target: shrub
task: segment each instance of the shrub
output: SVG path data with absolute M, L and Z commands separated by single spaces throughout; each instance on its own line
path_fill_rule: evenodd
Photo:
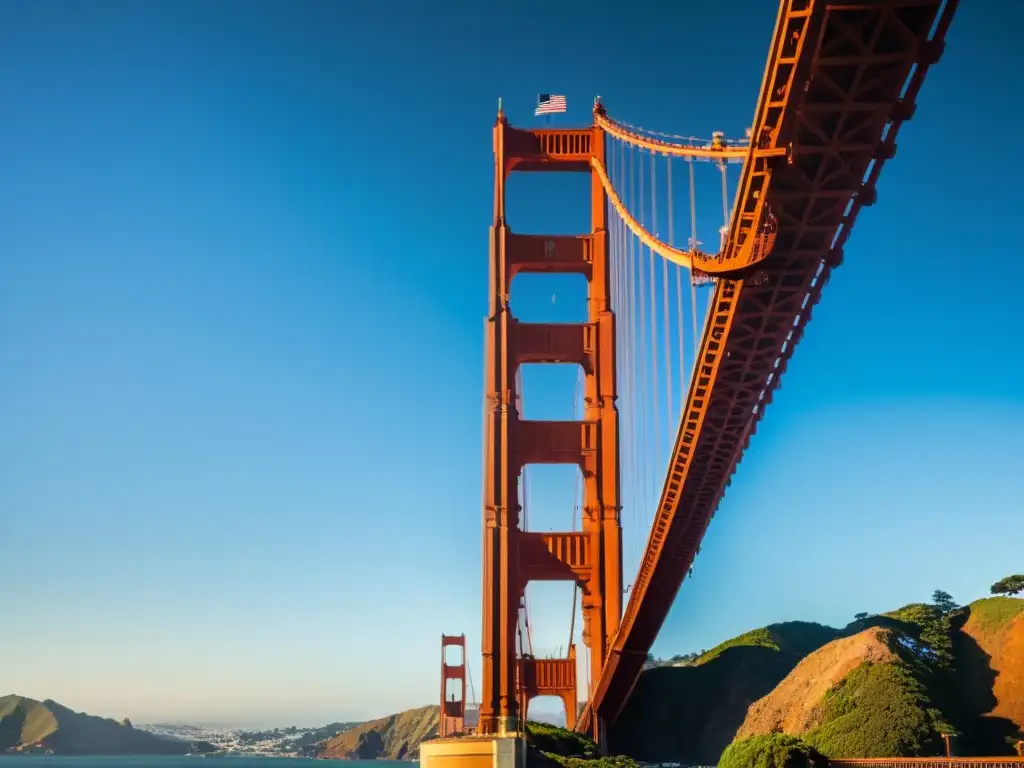
M 593 741 L 578 733 L 567 729 L 544 723 L 528 721 L 526 725 L 526 733 L 527 743 L 542 752 L 565 757 L 589 757 L 597 755 L 597 748 Z
M 827 760 L 810 745 L 796 737 L 779 733 L 752 736 L 733 742 L 724 751 L 718 763 L 718 768 L 809 768 L 813 766 L 827 766 Z

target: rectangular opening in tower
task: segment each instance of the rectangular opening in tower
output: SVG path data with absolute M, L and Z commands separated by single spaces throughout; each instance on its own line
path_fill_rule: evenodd
M 461 646 L 455 645 L 443 645 L 444 660 L 444 664 L 448 666 L 458 666 L 463 665 L 464 661 L 463 656 L 463 650 Z
M 541 695 L 533 698 L 529 703 L 526 719 L 532 722 L 550 724 L 564 729 L 566 723 L 566 716 L 564 704 L 560 697 L 552 695 Z
M 506 216 L 508 225 L 513 232 L 524 234 L 585 234 L 591 232 L 590 209 L 590 174 L 565 172 L 561 173 L 512 173 L 506 183 Z
M 585 276 L 578 274 L 558 274 L 526 273 L 516 275 L 511 284 L 510 305 L 513 316 L 521 323 L 583 323 L 587 321 L 588 285 Z
M 520 417 L 526 420 L 537 421 L 581 421 L 584 417 L 584 378 L 582 368 L 577 364 L 522 364 L 520 368 L 521 399 L 520 408 Z

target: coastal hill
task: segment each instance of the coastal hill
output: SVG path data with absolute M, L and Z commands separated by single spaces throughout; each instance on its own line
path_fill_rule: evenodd
M 954 734 L 953 750 L 960 755 L 1011 755 L 1015 741 L 1024 738 L 1024 599 L 994 596 L 963 607 L 913 604 L 887 614 L 862 616 L 842 630 L 811 624 L 785 623 L 750 632 L 707 652 L 686 666 L 660 666 L 644 671 L 628 704 L 610 732 L 610 748 L 640 760 L 716 764 L 731 741 L 776 733 L 798 737 L 829 758 L 851 758 L 942 754 L 942 733 Z
M 434 705 L 408 710 L 362 724 L 328 739 L 316 755 L 324 758 L 366 760 L 371 759 L 398 760 L 415 759 L 421 742 L 438 736 L 440 706 Z
M 655 666 L 643 672 L 623 712 L 610 729 L 609 740 L 613 753 L 623 753 L 644 761 L 674 761 L 713 766 L 724 749 L 732 741 L 751 704 L 772 691 L 804 657 L 840 636 L 840 631 L 823 625 L 805 622 L 786 622 L 751 631 L 723 643 L 683 666 Z
M 1013 745 L 1024 733 L 1024 600 L 995 596 L 945 614 L 934 606 L 915 604 L 895 612 L 851 625 L 851 632 L 866 624 L 878 624 L 836 641 L 809 655 L 767 696 L 752 705 L 736 738 L 779 732 L 797 736 L 826 756 L 851 758 L 943 753 L 942 733 L 953 734 L 956 752 L 965 755 L 1013 755 Z
M 51 700 L 39 701 L 16 695 L 0 696 L 0 753 L 25 752 L 51 753 L 73 755 L 154 754 L 184 754 L 189 752 L 191 745 L 187 742 L 159 737 L 145 731 L 135 729 L 128 720 L 118 721 L 75 712 Z

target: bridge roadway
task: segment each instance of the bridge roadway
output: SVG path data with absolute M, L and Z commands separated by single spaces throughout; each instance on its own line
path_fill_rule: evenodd
M 861 208 L 874 202 L 877 177 L 885 160 L 892 157 L 899 125 L 913 115 L 916 96 L 929 66 L 939 59 L 958 0 L 783 0 L 755 116 L 753 137 L 790 150 L 789 157 L 773 167 L 766 199 L 779 224 L 775 247 L 766 261 L 718 281 L 650 538 L 622 619 L 599 680 L 575 727 L 579 732 L 592 732 L 595 712 L 602 726 L 613 721 L 626 703 L 721 498 L 799 340 L 832 270 L 841 263 L 844 243 Z M 749 203 L 749 198 L 737 204 L 732 227 Z

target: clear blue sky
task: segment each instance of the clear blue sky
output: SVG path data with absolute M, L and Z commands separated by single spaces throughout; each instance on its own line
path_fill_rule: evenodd
M 745 2 L 721 12 L 667 14 L 656 5 L 558 3 L 553 9 L 484 2 L 71 2 L 3 0 L 0 11 L 0 556 L 6 574 L 0 593 L 0 693 L 17 692 L 105 715 L 282 724 L 379 715 L 436 700 L 439 633 L 467 631 L 475 653 L 479 637 L 481 362 L 492 182 L 491 127 L 499 94 L 513 122 L 530 125 L 537 91 L 567 93 L 570 122 L 586 123 L 595 93 L 624 121 L 682 134 L 740 133 L 750 120 L 775 15 L 774 3 Z M 831 284 L 654 651 L 663 655 L 705 648 L 748 628 L 791 618 L 843 624 L 856 612 L 888 609 L 944 589 L 966 601 L 1021 565 L 1024 429 L 1020 315 L 1010 309 L 1024 279 L 1017 218 L 1022 157 L 1014 149 L 1020 124 L 1011 30 L 1024 23 L 1024 10 L 992 1 L 966 4 L 879 187 L 879 204 L 864 213 Z M 512 223 L 521 231 L 579 230 L 583 214 L 557 208 L 579 182 L 538 177 L 513 186 Z M 537 643 L 551 649 L 566 641 L 568 592 L 555 590 L 536 607 Z M 523 294 L 525 320 L 573 306 L 568 285 Z M 537 389 L 538 416 L 564 396 Z

